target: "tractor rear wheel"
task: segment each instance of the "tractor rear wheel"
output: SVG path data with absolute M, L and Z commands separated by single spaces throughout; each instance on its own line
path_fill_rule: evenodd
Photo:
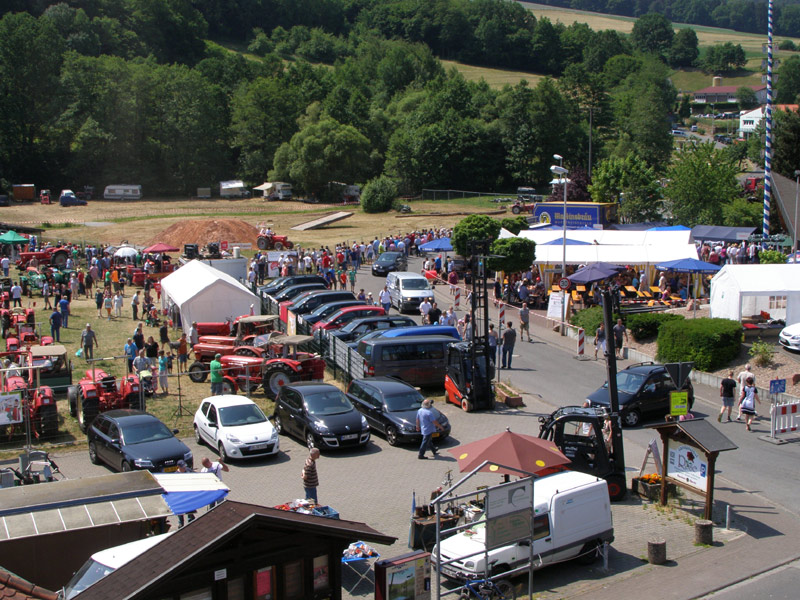
M 189 368 L 189 377 L 192 382 L 197 383 L 202 383 L 206 381 L 208 374 L 208 370 L 205 364 L 199 361 L 195 361 Z
M 261 250 L 266 250 L 268 247 L 268 242 L 267 238 L 263 237 L 258 237 L 257 242 L 257 247 Z
M 264 372 L 262 379 L 265 392 L 267 396 L 274 399 L 278 394 L 283 386 L 289 384 L 293 381 L 293 373 L 289 367 L 281 364 L 275 364 L 267 367 Z
M 99 407 L 97 399 L 85 399 L 82 393 L 79 393 L 78 398 L 78 420 L 81 431 L 85 433 L 92 422 L 99 413 Z
M 511 208 L 511 212 L 515 215 L 516 215 L 520 214 L 521 210 L 519 206 L 514 206 Z
M 35 429 L 37 437 L 44 438 L 54 437 L 58 431 L 58 415 L 56 405 L 40 406 L 36 412 L 35 425 Z
M 128 408 L 134 410 L 143 410 L 144 408 L 141 401 L 140 395 L 137 393 L 129 393 L 125 398 L 125 402 Z
M 79 388 L 77 385 L 71 385 L 68 389 L 68 394 L 69 410 L 70 416 L 75 417 L 77 416 L 77 399 Z
M 55 252 L 51 257 L 51 264 L 61 270 L 65 269 L 68 258 L 67 252 L 65 251 Z

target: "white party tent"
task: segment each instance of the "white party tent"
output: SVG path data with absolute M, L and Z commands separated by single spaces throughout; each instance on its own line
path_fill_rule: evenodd
M 710 317 L 725 318 L 739 321 L 744 317 L 758 316 L 762 311 L 768 313 L 772 319 L 784 319 L 787 324 L 800 323 L 800 264 L 781 264 L 773 265 L 749 264 L 747 265 L 726 265 L 711 279 L 710 308 Z
M 165 308 L 170 301 L 177 306 L 181 314 L 181 321 L 187 330 L 191 322 L 219 322 L 239 316 L 249 314 L 253 304 L 254 314 L 261 314 L 259 298 L 241 283 L 229 275 L 198 260 L 192 260 L 162 280 L 162 304 Z

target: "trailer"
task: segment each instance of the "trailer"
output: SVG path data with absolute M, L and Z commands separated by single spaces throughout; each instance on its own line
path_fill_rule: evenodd
M 12 184 L 12 194 L 14 201 L 19 202 L 33 201 L 36 197 L 36 189 L 34 184 Z
M 103 196 L 105 200 L 138 200 L 142 198 L 142 185 L 124 184 L 114 184 L 106 186 Z
M 242 180 L 220 181 L 220 197 L 225 198 L 249 198 L 251 194 L 244 184 Z

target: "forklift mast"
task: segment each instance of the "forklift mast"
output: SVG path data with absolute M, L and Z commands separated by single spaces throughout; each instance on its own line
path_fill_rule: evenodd
M 486 363 L 487 371 L 491 356 L 488 333 L 489 322 L 488 289 L 488 270 L 486 263 L 489 257 L 489 251 L 491 240 L 473 240 L 469 242 L 469 248 L 471 259 L 472 290 L 470 308 L 472 327 L 472 338 L 470 346 L 470 360 L 472 371 L 472 381 L 477 382 L 482 379 L 479 370 L 479 357 L 481 353 Z M 488 395 L 488 398 L 475 397 L 473 401 L 476 408 L 494 408 L 494 392 L 490 382 L 486 389 L 475 388 L 477 392 Z

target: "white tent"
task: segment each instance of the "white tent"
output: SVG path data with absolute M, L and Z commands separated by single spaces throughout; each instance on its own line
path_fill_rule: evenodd
M 601 262 L 623 265 L 654 265 L 661 262 L 685 258 L 698 258 L 695 244 L 668 244 L 656 246 L 650 245 L 637 246 L 621 245 L 566 245 L 566 263 L 571 265 L 586 264 Z M 560 264 L 564 251 L 562 245 L 537 245 L 535 252 L 535 264 Z
M 162 305 L 166 307 L 170 301 L 177 306 L 181 314 L 181 320 L 185 328 L 194 321 L 201 322 L 219 322 L 249 313 L 253 304 L 254 314 L 261 314 L 259 299 L 243 285 L 232 277 L 198 260 L 193 260 L 162 280 Z
M 654 230 L 634 231 L 624 230 L 568 229 L 566 233 L 568 239 L 595 245 L 640 246 L 684 246 L 692 243 L 691 230 Z M 533 240 L 538 246 L 554 240 L 561 240 L 563 236 L 563 231 L 554 229 L 522 230 L 518 236 Z
M 779 265 L 725 265 L 711 280 L 710 315 L 716 318 L 725 318 L 739 321 L 744 317 L 757 316 L 763 311 L 769 313 L 771 318 L 776 319 L 784 318 L 787 324 L 800 323 L 800 265 L 791 264 Z

